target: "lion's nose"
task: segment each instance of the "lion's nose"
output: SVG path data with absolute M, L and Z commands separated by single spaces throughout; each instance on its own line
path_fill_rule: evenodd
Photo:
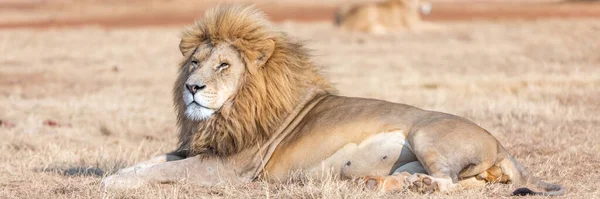
M 190 85 L 191 84 L 186 84 L 186 88 L 193 94 L 194 94 L 199 91 L 207 87 L 205 86 L 207 85 L 198 85 L 194 84 Z

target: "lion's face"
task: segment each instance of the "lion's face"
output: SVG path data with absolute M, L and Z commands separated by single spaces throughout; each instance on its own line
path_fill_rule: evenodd
M 237 91 L 242 76 L 246 69 L 239 52 L 229 44 L 222 43 L 215 46 L 211 46 L 207 44 L 200 45 L 183 68 L 187 71 L 186 79 L 181 87 L 183 94 L 183 100 L 186 106 L 185 114 L 189 119 L 198 121 L 209 118 L 225 104 Z

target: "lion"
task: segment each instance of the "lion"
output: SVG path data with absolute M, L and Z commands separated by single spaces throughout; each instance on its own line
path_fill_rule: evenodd
M 465 118 L 445 113 L 424 110 L 408 105 L 379 100 L 340 96 L 312 61 L 306 48 L 270 23 L 262 12 L 252 6 L 217 6 L 207 11 L 202 19 L 184 30 L 179 47 L 184 59 L 179 63 L 179 75 L 173 86 L 175 108 L 179 129 L 179 142 L 176 150 L 124 169 L 102 180 L 102 186 L 108 189 L 130 189 L 158 183 L 185 183 L 208 186 L 224 183 L 238 184 L 261 180 L 274 183 L 294 180 L 293 173 L 305 173 L 309 176 L 331 175 L 342 180 L 357 180 L 368 187 L 383 191 L 414 190 L 420 192 L 450 192 L 464 188 L 482 187 L 487 183 L 515 183 L 521 185 L 532 183 L 546 191 L 538 192 L 525 188 L 518 189 L 513 194 L 564 195 L 563 186 L 545 182 L 533 176 L 487 131 Z
M 337 11 L 335 19 L 335 24 L 343 29 L 351 31 L 375 34 L 386 34 L 392 32 L 397 32 L 407 30 L 416 30 L 426 26 L 432 26 L 422 21 L 421 14 L 429 14 L 431 11 L 431 4 L 426 2 L 422 3 L 418 0 L 387 0 L 360 4 L 343 6 Z

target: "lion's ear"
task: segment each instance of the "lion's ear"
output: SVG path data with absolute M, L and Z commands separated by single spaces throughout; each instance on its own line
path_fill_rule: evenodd
M 182 39 L 180 42 L 179 47 L 180 51 L 183 56 L 185 56 L 187 52 L 188 52 L 192 49 L 190 48 L 186 45 L 186 42 Z
M 260 53 L 256 61 L 256 66 L 261 67 L 269 60 L 273 53 L 275 49 L 275 43 L 273 40 L 269 39 L 268 38 L 261 46 Z
M 200 42 L 201 41 L 189 39 L 183 38 L 181 39 L 179 46 L 180 52 L 181 52 L 183 56 L 185 56 L 189 53 L 195 50 L 195 49 Z

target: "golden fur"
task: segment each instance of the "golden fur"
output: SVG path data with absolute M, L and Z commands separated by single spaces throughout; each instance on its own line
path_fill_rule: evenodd
M 180 144 L 179 150 L 190 151 L 190 155 L 202 153 L 210 153 L 221 156 L 227 156 L 238 152 L 247 147 L 262 143 L 269 137 L 273 130 L 287 115 L 309 87 L 317 87 L 327 90 L 332 90 L 331 86 L 321 75 L 318 68 L 311 63 L 307 49 L 271 26 L 264 14 L 253 7 L 236 6 L 227 8 L 220 6 L 207 12 L 204 18 L 188 28 L 184 31 L 180 45 L 180 49 L 185 58 L 180 64 L 182 72 L 183 67 L 196 47 L 204 43 L 214 46 L 222 42 L 229 42 L 239 51 L 247 66 L 240 88 L 233 98 L 232 106 L 222 107 L 219 112 L 209 119 L 197 122 L 187 119 L 184 114 L 186 106 L 182 101 L 181 87 L 187 77 L 181 72 L 173 88 L 175 108 L 180 128 L 179 140 Z M 253 60 L 259 59 L 266 43 L 274 41 L 273 53 L 264 66 L 255 66 Z

